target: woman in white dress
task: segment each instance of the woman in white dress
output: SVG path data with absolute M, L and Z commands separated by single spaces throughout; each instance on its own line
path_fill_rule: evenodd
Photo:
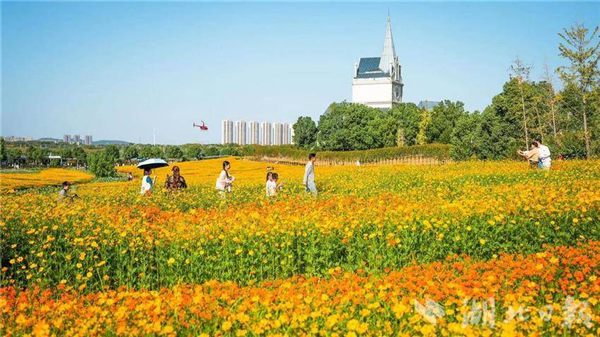
M 230 168 L 231 167 L 229 162 L 224 160 L 223 165 L 223 169 L 217 179 L 216 184 L 216 189 L 221 193 L 227 192 L 231 192 L 233 182 L 234 182 L 235 178 L 228 173 L 228 172 Z

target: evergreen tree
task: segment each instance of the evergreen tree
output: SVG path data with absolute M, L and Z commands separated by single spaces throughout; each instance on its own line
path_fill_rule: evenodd
M 300 148 L 311 148 L 315 145 L 317 137 L 317 127 L 315 123 L 311 117 L 306 116 L 302 117 L 299 117 L 297 121 L 293 126 L 294 134 L 293 141 L 296 146 Z
M 598 64 L 600 61 L 600 40 L 597 35 L 599 27 L 596 27 L 590 35 L 590 30 L 579 23 L 568 30 L 564 28 L 563 33 L 558 34 L 563 41 L 559 46 L 560 55 L 569 61 L 571 65 L 559 67 L 557 71 L 566 87 L 572 87 L 576 88 L 578 93 L 581 97 L 581 105 L 580 114 L 585 141 L 586 157 L 590 158 L 591 153 L 590 148 L 590 139 L 597 130 L 589 128 L 589 120 L 595 120 L 596 116 L 599 112 L 594 109 L 589 109 L 589 101 L 594 100 L 593 95 L 597 90 L 599 83 L 600 71 Z

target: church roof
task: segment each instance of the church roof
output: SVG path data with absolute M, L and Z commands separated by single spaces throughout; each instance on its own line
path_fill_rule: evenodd
M 393 64 L 396 58 L 396 54 L 393 39 L 390 20 L 389 13 L 388 14 L 387 25 L 386 30 L 386 34 L 383 48 L 379 66 L 380 69 L 388 71 L 391 67 L 391 64 Z
M 379 57 L 369 57 L 365 58 L 360 58 L 359 62 L 358 71 L 356 78 L 372 78 L 389 77 L 389 74 L 387 72 L 383 72 L 379 67 L 380 62 L 381 58 Z
M 389 12 L 388 16 L 384 46 L 382 52 L 381 57 L 374 57 L 360 58 L 356 78 L 373 78 L 390 77 L 390 73 L 392 66 L 396 60 L 396 56 L 391 27 Z

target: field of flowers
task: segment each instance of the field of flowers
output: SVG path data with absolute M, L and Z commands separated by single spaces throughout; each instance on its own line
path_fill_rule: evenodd
M 75 183 L 88 181 L 92 179 L 93 175 L 81 171 L 61 169 L 49 169 L 36 172 L 26 172 L 10 173 L 4 172 L 0 173 L 0 190 L 4 193 L 10 193 L 20 189 L 58 185 L 65 181 L 69 181 Z
M 58 202 L 56 192 L 45 189 L 2 195 L 2 230 L 1 330 L 4 335 L 38 334 L 89 335 L 141 334 L 226 335 L 371 335 L 413 334 L 525 335 L 538 334 L 599 335 L 600 327 L 600 162 L 557 162 L 551 172 L 533 171 L 518 162 L 472 162 L 430 166 L 373 166 L 317 167 L 318 198 L 305 195 L 300 184 L 304 167 L 274 165 L 286 188 L 276 197 L 266 198 L 264 185 L 267 163 L 230 159 L 237 186 L 223 199 L 213 189 L 221 165 L 219 160 L 181 163 L 180 168 L 190 187 L 182 192 L 167 192 L 161 187 L 169 168 L 157 170 L 158 186 L 150 196 L 139 195 L 139 182 L 84 183 L 73 187 L 79 198 L 72 202 Z M 120 171 L 139 173 L 134 167 L 119 167 Z

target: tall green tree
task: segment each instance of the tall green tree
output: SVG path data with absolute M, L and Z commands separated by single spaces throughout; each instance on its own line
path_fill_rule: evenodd
M 566 66 L 562 66 L 557 69 L 561 79 L 565 85 L 575 87 L 581 97 L 581 107 L 580 112 L 585 141 L 586 157 L 590 159 L 590 131 L 588 127 L 588 119 L 590 119 L 590 114 L 597 114 L 599 111 L 590 111 L 588 104 L 593 93 L 596 92 L 599 85 L 600 70 L 598 66 L 600 59 L 600 42 L 597 34 L 600 27 L 596 27 L 590 34 L 590 30 L 581 24 L 577 24 L 569 29 L 564 28 L 563 32 L 558 34 L 563 41 L 559 44 L 559 49 L 560 55 L 569 61 L 570 65 Z M 595 119 L 594 115 L 591 119 Z
M 416 105 L 412 103 L 404 103 L 396 106 L 387 112 L 387 115 L 397 122 L 396 127 L 387 131 L 397 140 L 397 136 L 398 130 L 402 130 L 404 145 L 409 146 L 416 144 L 416 138 L 419 131 L 419 124 L 421 120 L 421 109 Z
M 320 117 L 317 138 L 319 146 L 325 150 L 340 151 L 369 149 L 382 147 L 383 143 L 381 139 L 375 136 L 376 118 L 384 113 L 383 111 L 360 104 L 352 104 L 344 102 L 331 104 L 327 111 Z
M 179 159 L 183 158 L 184 153 L 183 152 L 178 146 L 168 146 L 166 150 L 166 157 L 169 159 Z
M 0 137 L 0 161 L 4 161 L 7 159 L 7 155 L 5 141 L 3 137 Z
M 427 138 L 429 143 L 439 143 L 448 144 L 450 143 L 453 130 L 458 120 L 465 112 L 463 103 L 459 101 L 453 102 L 445 100 L 435 107 L 433 109 L 431 117 L 431 122 L 427 130 Z
M 316 142 L 318 130 L 316 124 L 311 117 L 307 116 L 301 116 L 293 126 L 294 134 L 293 141 L 296 146 L 300 148 L 310 148 L 314 146 Z
M 419 126 L 419 130 L 416 139 L 416 144 L 419 145 L 424 145 L 428 143 L 427 139 L 427 135 L 432 119 L 432 112 L 427 109 L 428 108 L 423 108 L 421 112 Z
M 89 164 L 89 168 L 91 172 L 98 177 L 113 177 L 117 175 L 115 168 L 115 159 L 109 152 L 105 151 L 101 151 L 90 155 Z
M 123 155 L 124 159 L 128 160 L 132 160 L 133 159 L 138 158 L 138 151 L 136 146 L 132 145 L 128 145 L 124 148 L 123 153 Z
M 187 147 L 184 152 L 185 152 L 185 156 L 190 159 L 200 159 L 202 156 L 202 146 L 201 146 L 197 144 L 194 144 Z
M 521 115 L 522 119 L 521 121 L 523 128 L 524 135 L 526 148 L 529 148 L 530 141 L 529 136 L 529 129 L 528 122 L 530 118 L 526 105 L 526 95 L 530 95 L 529 77 L 531 70 L 532 66 L 523 63 L 518 56 L 517 56 L 510 68 L 512 74 L 511 76 L 516 80 L 519 91 L 519 95 Z
M 104 152 L 108 157 L 112 158 L 112 160 L 116 162 L 120 157 L 120 153 L 119 148 L 115 145 L 109 145 L 104 148 Z
M 450 151 L 451 157 L 456 160 L 465 160 L 477 158 L 482 146 L 481 141 L 481 116 L 478 114 L 465 114 L 457 119 L 456 125 L 452 133 L 451 140 L 452 147 Z
M 77 160 L 78 164 L 82 164 L 87 162 L 87 155 L 85 151 L 81 146 L 76 146 L 78 147 L 73 148 L 72 153 L 72 157 Z
M 18 162 L 21 160 L 21 156 L 23 155 L 22 151 L 18 148 L 13 148 L 7 151 L 7 159 L 10 164 L 13 164 Z

